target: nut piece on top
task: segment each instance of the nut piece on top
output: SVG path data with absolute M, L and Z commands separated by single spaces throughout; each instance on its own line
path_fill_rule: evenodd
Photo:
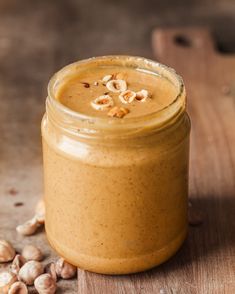
M 17 277 L 14 273 L 5 271 L 0 273 L 0 293 L 3 294 L 8 294 L 9 289 L 13 283 L 15 283 L 17 281 Z
M 40 249 L 33 245 L 27 245 L 23 248 L 22 253 L 22 255 L 24 259 L 28 261 L 30 260 L 41 261 L 43 259 L 43 255 Z
M 91 105 L 94 109 L 99 110 L 106 110 L 108 108 L 113 106 L 114 104 L 113 99 L 108 95 L 104 95 L 97 97 L 97 98 L 92 101 L 91 100 Z
M 151 97 L 150 96 L 148 91 L 144 89 L 142 89 L 142 90 L 136 93 L 136 100 L 141 102 L 145 102 L 147 98 Z
M 35 279 L 42 274 L 43 274 L 44 270 L 44 269 L 43 265 L 40 262 L 32 260 L 27 262 L 20 268 L 20 270 L 18 276 L 20 281 L 22 281 L 27 285 L 33 285 Z
M 112 92 L 116 93 L 120 93 L 126 91 L 127 89 L 127 84 L 125 80 L 112 80 L 108 81 L 106 85 L 107 89 L 111 91 Z
M 109 74 L 111 75 L 107 75 L 103 77 L 102 82 L 106 83 L 110 80 L 112 79 L 113 75 Z
M 4 240 L 0 240 L 0 263 L 12 261 L 14 258 L 16 254 L 15 250 L 12 245 L 8 241 Z
M 36 278 L 34 282 L 34 285 L 36 289 L 39 294 L 54 294 L 56 291 L 57 285 L 56 287 L 56 282 L 49 273 L 45 273 Z
M 108 116 L 113 117 L 122 118 L 127 114 L 130 112 L 129 109 L 122 107 L 120 107 L 120 108 L 116 106 L 114 107 L 108 112 Z
M 130 90 L 125 90 L 127 91 L 122 92 L 119 96 L 120 101 L 125 104 L 127 104 L 133 102 L 136 97 L 136 93 L 135 92 Z
M 74 278 L 77 272 L 77 268 L 64 260 L 63 258 L 59 258 L 56 262 L 56 270 L 57 276 L 62 278 L 63 279 L 69 279 Z
M 20 281 L 16 281 L 18 282 L 13 283 L 10 288 L 8 294 L 28 294 L 28 290 L 26 285 L 22 282 Z

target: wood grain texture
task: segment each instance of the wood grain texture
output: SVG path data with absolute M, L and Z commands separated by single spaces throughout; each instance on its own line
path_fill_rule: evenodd
M 188 239 L 182 251 L 188 250 L 189 265 L 188 273 L 191 278 L 190 286 L 184 283 L 184 276 L 177 275 L 177 283 L 167 286 L 177 290 L 182 289 L 189 293 L 190 288 L 195 289 L 195 293 L 235 293 L 235 221 L 234 217 L 235 213 L 235 100 L 235 56 L 222 56 L 215 51 L 213 42 L 209 30 L 197 29 L 180 29 L 176 29 L 155 31 L 153 38 L 153 46 L 155 54 L 159 60 L 175 68 L 183 77 L 185 81 L 188 95 L 188 109 L 192 120 L 190 186 L 190 195 L 194 204 L 204 214 L 204 224 L 200 227 L 191 229 Z M 184 46 L 180 40 L 187 40 L 188 46 Z M 177 262 L 183 262 L 185 257 Z M 183 265 L 182 270 L 186 270 Z

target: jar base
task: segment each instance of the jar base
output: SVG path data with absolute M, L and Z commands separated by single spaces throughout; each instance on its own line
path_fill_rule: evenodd
M 119 275 L 135 273 L 145 271 L 155 267 L 166 261 L 176 253 L 181 246 L 185 239 L 187 234 L 187 229 L 185 229 L 173 240 L 165 247 L 157 251 L 136 257 L 119 259 L 115 258 L 110 259 L 85 255 L 69 250 L 62 245 L 56 240 L 50 238 L 47 233 L 47 238 L 49 242 L 52 247 L 58 254 L 60 256 L 67 260 L 70 263 L 76 266 L 81 269 L 101 274 L 114 275 Z

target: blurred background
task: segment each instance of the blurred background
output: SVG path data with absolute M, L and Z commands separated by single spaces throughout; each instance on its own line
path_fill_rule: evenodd
M 7 114 L 7 122 L 12 117 L 12 123 L 17 125 L 17 119 L 27 122 L 37 121 L 36 125 L 28 126 L 34 128 L 31 133 L 40 138 L 40 131 L 38 125 L 44 110 L 44 103 L 46 95 L 46 86 L 51 75 L 60 68 L 71 62 L 88 57 L 109 54 L 124 54 L 139 55 L 152 58 L 151 39 L 152 29 L 160 27 L 187 26 L 199 25 L 211 27 L 218 48 L 222 53 L 235 52 L 235 0 L 117 0 L 8 0 L 0 0 L 0 97 L 5 100 L 1 103 L 1 110 Z M 6 121 L 2 112 L 0 121 Z
M 151 42 L 151 33 L 153 28 L 160 27 L 201 25 L 211 27 L 220 50 L 226 52 L 235 51 L 235 0 L 229 0 L 117 0 L 20 0 L 0 0 L 0 39 L 1 79 L 12 78 L 23 80 L 28 82 L 30 87 L 35 81 L 44 84 L 55 70 L 73 61 L 87 57 L 108 54 L 128 54 L 152 57 Z M 6 71 L 10 76 L 6 77 Z

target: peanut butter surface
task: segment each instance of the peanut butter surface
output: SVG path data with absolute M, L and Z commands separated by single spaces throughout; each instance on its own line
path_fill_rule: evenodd
M 76 75 L 73 76 L 63 84 L 57 94 L 57 99 L 65 106 L 76 112 L 97 117 L 108 117 L 109 110 L 113 107 L 124 107 L 129 111 L 124 117 L 138 117 L 158 111 L 166 107 L 173 102 L 177 95 L 177 90 L 168 79 L 153 73 L 139 69 L 128 68 L 116 66 L 105 66 L 101 67 L 96 67 L 80 72 Z M 130 103 L 123 103 L 119 96 L 124 91 L 116 92 L 111 91 L 108 87 L 108 82 L 111 80 L 122 80 L 126 82 L 126 90 L 136 93 L 142 90 L 146 90 L 148 94 L 148 98 L 143 102 L 135 99 Z M 95 99 L 105 95 L 111 97 L 113 105 L 103 110 L 94 109 L 91 104 Z M 110 78 L 109 81 L 105 81 L 106 78 Z

